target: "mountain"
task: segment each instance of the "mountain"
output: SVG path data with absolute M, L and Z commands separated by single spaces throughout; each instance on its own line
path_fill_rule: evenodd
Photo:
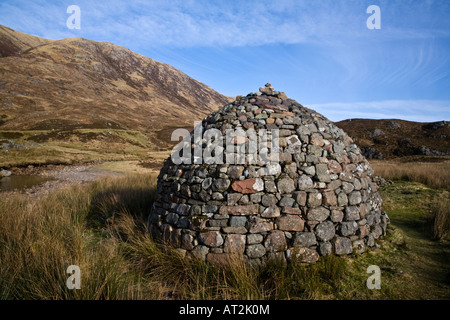
M 4 57 L 22 53 L 32 48 L 37 47 L 41 45 L 48 44 L 51 40 L 46 39 L 26 34 L 12 29 L 5 26 L 0 25 L 0 57 Z
M 3 139 L 11 138 L 11 131 L 20 131 L 22 141 L 16 143 L 34 142 L 41 143 L 51 140 L 89 139 L 89 137 L 76 137 L 83 130 L 103 129 L 125 131 L 138 131 L 147 137 L 152 148 L 156 146 L 167 147 L 168 134 L 176 127 L 192 127 L 195 120 L 200 120 L 206 115 L 227 103 L 230 99 L 171 66 L 133 52 L 126 48 L 110 43 L 93 41 L 80 38 L 70 38 L 59 40 L 49 40 L 25 34 L 0 25 L 0 131 L 5 133 Z M 35 138 L 44 134 L 40 131 L 47 131 L 43 139 Z M 57 136 L 56 131 L 64 133 Z M 29 137 L 30 131 L 36 131 Z
M 415 122 L 395 119 L 372 120 L 370 119 L 350 119 L 335 123 L 341 128 L 348 133 L 361 148 L 367 158 L 377 158 L 379 159 L 418 155 L 435 156 L 450 155 L 450 122 L 446 121 L 442 121 L 430 123 Z
M 0 59 L 2 113 L 8 115 L 0 129 L 66 128 L 105 127 L 109 121 L 116 128 L 130 128 L 144 130 L 150 128 L 158 128 L 191 123 L 228 102 L 227 98 L 169 65 L 135 53 L 126 48 L 109 43 L 92 41 L 80 38 L 71 38 L 53 41 L 30 36 L 2 26 L 0 32 L 2 50 L 4 57 Z

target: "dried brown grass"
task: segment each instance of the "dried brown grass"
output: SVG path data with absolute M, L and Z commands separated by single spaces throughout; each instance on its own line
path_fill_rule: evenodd
M 376 174 L 386 179 L 397 180 L 412 181 L 422 183 L 433 188 L 439 188 L 450 189 L 450 161 L 446 160 L 441 162 L 412 162 L 390 161 L 371 161 L 370 163 Z

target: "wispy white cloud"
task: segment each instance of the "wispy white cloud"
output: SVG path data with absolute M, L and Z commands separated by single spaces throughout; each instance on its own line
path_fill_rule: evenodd
M 398 119 L 421 122 L 431 122 L 445 120 L 450 120 L 450 101 L 440 100 L 387 100 L 383 101 L 355 102 L 344 103 L 340 102 L 321 104 L 311 104 L 306 106 L 322 114 L 329 119 L 333 121 L 338 121 L 355 118 L 380 119 Z
M 209 1 L 205 0 L 189 1 L 174 0 L 170 1 L 124 1 L 114 0 L 105 2 L 80 0 L 59 2 L 18 0 L 13 3 L 0 3 L 0 21 L 12 27 L 20 26 L 22 31 L 35 33 L 52 38 L 71 36 L 75 32 L 65 29 L 66 9 L 69 4 L 77 4 L 82 10 L 82 30 L 77 33 L 87 37 L 103 38 L 108 41 L 127 42 L 131 39 L 159 45 L 179 47 L 206 46 L 251 46 L 269 44 L 328 43 L 349 39 L 366 39 L 369 34 L 365 24 L 368 15 L 366 11 L 367 3 L 354 0 L 338 1 L 324 0 L 318 1 L 296 0 L 258 1 L 254 0 L 238 1 Z M 380 39 L 403 39 L 412 37 L 449 36 L 450 30 L 445 28 L 445 21 L 436 23 L 434 28 L 420 22 L 420 17 L 415 9 L 419 8 L 423 11 L 431 11 L 432 4 L 419 4 L 412 2 L 400 6 L 398 1 L 380 1 L 382 9 L 382 32 L 378 32 L 378 38 L 371 33 L 371 42 Z M 410 8 L 409 12 L 403 9 Z

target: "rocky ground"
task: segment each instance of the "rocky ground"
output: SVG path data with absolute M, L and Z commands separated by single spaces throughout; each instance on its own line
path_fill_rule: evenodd
M 74 165 L 63 165 L 31 166 L 20 168 L 10 168 L 12 175 L 37 175 L 50 178 L 50 180 L 23 191 L 3 192 L 4 195 L 12 194 L 20 192 L 27 194 L 34 198 L 39 198 L 48 194 L 53 191 L 77 184 L 81 184 L 95 181 L 105 177 L 121 177 L 125 174 L 97 168 L 98 163 L 88 163 L 90 164 Z

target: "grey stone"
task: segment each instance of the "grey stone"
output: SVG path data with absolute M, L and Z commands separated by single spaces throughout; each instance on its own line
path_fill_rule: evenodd
M 293 244 L 294 246 L 305 247 L 315 246 L 317 243 L 316 237 L 314 233 L 312 232 L 297 232 L 295 236 Z
M 213 200 L 217 200 L 219 201 L 224 200 L 224 196 L 223 194 L 218 192 L 214 192 L 211 197 L 212 197 Z
M 229 166 L 228 169 L 227 173 L 230 178 L 235 180 L 238 179 L 243 174 L 244 168 L 243 166 Z
M 213 181 L 211 177 L 207 177 L 209 178 L 205 178 L 205 180 L 203 180 L 202 185 L 201 183 L 203 189 L 209 189 L 212 184 Z
M 348 205 L 348 198 L 346 194 L 344 193 L 346 192 L 340 192 L 338 195 L 337 199 L 338 205 L 338 206 L 343 207 Z
M 166 219 L 166 222 L 173 225 L 174 224 L 176 224 L 179 218 L 179 216 L 175 213 L 172 212 L 167 215 L 165 221 Z
M 364 252 L 366 248 L 365 243 L 363 239 L 359 239 L 352 242 L 352 249 L 359 253 L 363 253 Z
M 11 174 L 11 171 L 3 169 L 1 170 L 0 171 L 0 177 L 7 177 L 11 176 L 12 172 Z
M 325 221 L 316 226 L 315 230 L 315 234 L 318 239 L 325 242 L 331 240 L 335 235 L 335 229 L 334 224 L 330 221 Z
M 354 191 L 350 193 L 348 198 L 349 204 L 350 205 L 352 206 L 361 203 L 362 199 L 361 197 L 361 193 L 358 191 Z
M 215 179 L 212 186 L 213 191 L 219 192 L 223 192 L 227 190 L 229 187 L 231 183 L 229 179 Z
M 317 262 L 319 258 L 319 256 L 316 250 L 310 248 L 304 247 L 298 247 L 292 249 L 292 255 L 298 259 L 303 263 L 311 264 Z
M 223 233 L 230 234 L 245 234 L 249 231 L 245 228 L 247 227 L 237 226 L 231 226 L 227 227 L 223 227 L 222 229 Z
M 236 205 L 241 198 L 242 196 L 242 194 L 238 193 L 228 193 L 227 196 L 227 204 L 230 206 Z
M 201 244 L 202 244 L 209 247 L 220 247 L 223 243 L 223 238 L 218 231 L 210 231 L 210 232 L 206 232 L 200 233 L 198 238 Z
M 209 250 L 209 248 L 205 246 L 201 245 L 197 245 L 191 252 L 192 256 L 198 259 L 205 261 L 206 259 L 206 255 L 208 254 Z
M 344 213 L 340 210 L 331 210 L 331 221 L 334 222 L 339 222 L 343 221 L 344 215 Z
M 276 195 L 270 194 L 266 194 L 262 196 L 261 204 L 265 206 L 265 207 L 269 207 L 274 205 L 278 202 L 275 196 Z
M 330 255 L 332 252 L 332 244 L 329 242 L 320 242 L 319 245 L 319 252 L 321 256 L 323 256 Z
M 345 215 L 344 220 L 347 221 L 353 221 L 358 220 L 360 219 L 359 208 L 356 206 L 347 206 L 345 209 Z
M 229 221 L 229 225 L 233 227 L 245 227 L 247 222 L 248 221 L 246 216 L 232 216 Z
M 316 191 L 315 191 L 308 194 L 308 206 L 312 208 L 314 208 L 320 206 L 322 203 L 322 195 L 320 192 Z
M 279 203 L 279 206 L 284 207 L 292 207 L 294 205 L 295 201 L 291 196 L 283 196 Z
M 351 254 L 352 252 L 352 243 L 350 239 L 345 237 L 336 237 L 333 239 L 334 251 L 337 255 Z
M 262 242 L 264 238 L 262 235 L 258 234 L 248 234 L 247 237 L 247 244 L 252 245 L 250 244 L 255 244 L 262 243 Z
M 307 193 L 303 191 L 300 191 L 293 193 L 293 196 L 298 205 L 303 206 L 307 205 L 306 204 L 307 197 Z
M 330 210 L 321 206 L 320 207 L 309 209 L 307 215 L 307 219 L 311 221 L 316 221 L 321 222 L 328 218 L 328 217 L 330 214 Z
M 324 182 L 331 182 L 330 174 L 328 170 L 328 165 L 326 164 L 318 164 L 314 167 L 316 167 L 316 175 L 319 181 Z
M 307 175 L 314 176 L 316 172 L 315 167 L 316 166 L 307 166 L 305 167 L 304 167 L 299 168 L 307 174 Z
M 246 253 L 249 258 L 259 258 L 265 255 L 266 251 L 265 247 L 261 244 L 256 244 L 252 245 L 248 245 L 246 249 Z
M 347 236 L 355 234 L 358 229 L 358 224 L 354 221 L 350 222 L 342 222 L 341 221 L 339 230 L 341 235 L 343 236 Z
M 314 186 L 314 184 L 311 178 L 307 175 L 303 175 L 298 178 L 298 189 L 301 190 L 305 190 L 312 189 Z
M 250 203 L 250 201 L 248 195 L 243 195 L 238 202 L 241 205 L 246 205 Z
M 273 224 L 274 223 L 269 220 L 256 217 L 252 217 L 250 224 L 249 232 L 252 233 L 259 233 L 266 232 L 272 230 L 273 230 Z
M 278 192 L 276 185 L 274 181 L 266 180 L 265 183 L 265 191 L 267 192 L 274 193 Z
M 347 194 L 350 194 L 354 189 L 354 187 L 352 183 L 347 182 L 343 181 L 345 182 L 342 182 L 342 187 L 343 191 Z
M 255 203 L 260 203 L 262 199 L 262 195 L 259 193 L 253 193 L 255 194 L 250 194 L 250 202 Z
M 277 185 L 278 191 L 283 194 L 290 193 L 292 193 L 294 190 L 295 192 L 295 186 L 294 182 L 291 178 L 287 177 L 286 177 L 279 180 L 278 179 Z

